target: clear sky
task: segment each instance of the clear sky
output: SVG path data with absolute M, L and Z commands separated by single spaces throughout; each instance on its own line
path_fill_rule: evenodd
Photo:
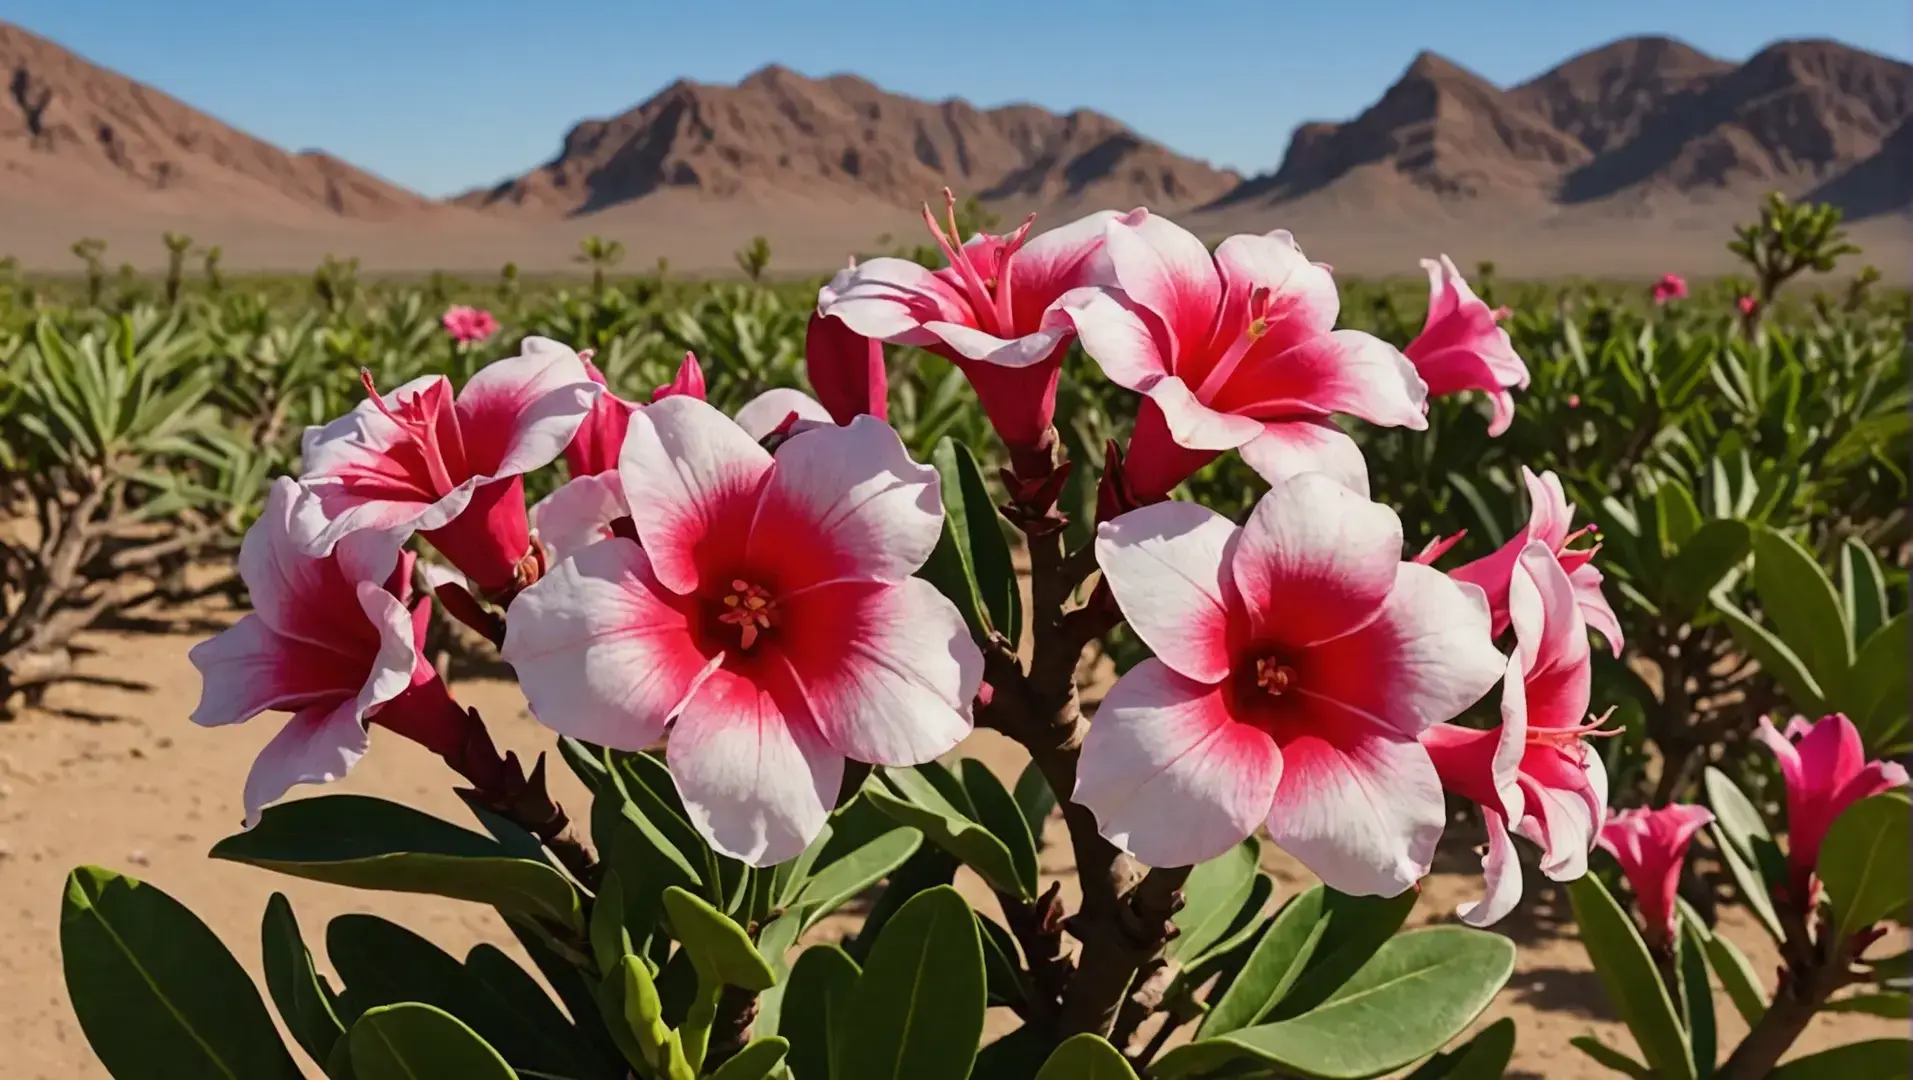
M 773 61 L 811 75 L 852 71 L 894 91 L 930 98 L 961 96 L 984 106 L 1027 100 L 1059 111 L 1083 105 L 1108 113 L 1182 152 L 1253 173 L 1274 167 L 1299 121 L 1349 118 L 1377 98 L 1420 49 L 1432 49 L 1506 86 L 1584 50 L 1629 34 L 1666 33 L 1723 58 L 1744 59 L 1772 40 L 1828 36 L 1904 59 L 1913 59 L 1913 7 L 1905 0 L 1329 0 L 1077 0 L 804 0 L 2 0 L 0 15 L 287 149 L 321 148 L 429 195 L 444 195 L 519 173 L 551 157 L 573 122 L 627 110 L 678 77 L 729 82 Z

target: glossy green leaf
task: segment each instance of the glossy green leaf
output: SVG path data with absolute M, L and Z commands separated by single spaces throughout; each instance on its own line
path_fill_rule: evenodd
M 1834 934 L 1842 940 L 1886 918 L 1904 916 L 1909 903 L 1909 800 L 1904 790 L 1876 795 L 1852 804 L 1834 820 L 1821 845 L 1817 871 L 1834 912 Z
M 1672 478 L 1664 478 L 1655 492 L 1660 549 L 1664 557 L 1671 559 L 1702 527 L 1703 519 L 1691 492 L 1684 483 Z
M 290 904 L 284 894 L 275 892 L 270 898 L 262 921 L 262 961 L 267 989 L 288 1031 L 315 1061 L 324 1062 L 345 1030 L 335 1010 L 336 995 L 327 981 L 317 971 Z
M 795 1080 L 832 1080 L 833 1062 L 841 1058 L 847 1036 L 837 1034 L 844 1031 L 853 995 L 861 973 L 857 963 L 835 945 L 817 945 L 804 950 L 792 967 L 787 988 L 788 1003 L 777 1025 L 777 1033 L 789 1040 L 788 1067 Z
M 1234 970 L 1230 958 L 1239 961 L 1246 958 L 1248 946 L 1265 924 L 1268 904 L 1276 889 L 1274 878 L 1264 871 L 1258 871 L 1252 881 L 1250 890 L 1222 935 L 1188 971 L 1203 971 L 1220 966 L 1218 970 Z
M 986 996 L 983 953 L 974 916 L 954 888 L 943 886 L 920 892 L 900 909 L 879 936 L 853 992 L 848 1023 L 857 1035 L 843 1048 L 842 1065 L 834 1080 L 964 1080 L 969 1076 L 983 1030 Z
M 1677 941 L 1676 972 L 1680 1009 L 1688 1034 L 1691 1061 L 1698 1080 L 1711 1080 L 1715 1069 L 1717 1049 L 1715 1013 L 1703 938 L 1704 928 L 1689 910 L 1680 917 Z
M 518 1076 L 499 1054 L 467 1026 L 444 1011 L 425 1004 L 405 1003 L 371 1009 L 356 1021 L 348 1035 L 352 1065 L 356 1080 L 518 1080 Z
M 789 1042 L 781 1037 L 772 1036 L 755 1039 L 710 1075 L 711 1080 L 765 1080 L 784 1060 L 789 1049 Z
M 1192 966 L 1226 935 L 1244 902 L 1252 893 L 1260 856 L 1260 843 L 1252 836 L 1216 858 L 1195 866 L 1191 871 L 1183 890 L 1186 900 L 1185 906 L 1172 917 L 1178 933 L 1164 949 L 1164 957 L 1171 962 Z
M 1038 867 L 1036 843 L 1022 810 L 1009 792 L 981 760 L 966 758 L 958 763 L 959 775 L 980 823 L 1001 841 L 1010 854 L 1016 874 L 1025 894 L 1032 897 L 1038 894 Z
M 630 1065 L 642 1067 L 661 1078 L 689 1072 L 680 1044 L 664 1021 L 662 1004 L 656 985 L 643 959 L 636 956 L 625 956 L 605 975 L 597 995 L 601 1015 L 614 1041 Z
M 1392 898 L 1352 896 L 1325 889 L 1322 918 L 1327 924 L 1302 973 L 1268 1015 L 1278 1021 L 1295 1017 L 1328 999 L 1356 972 L 1364 967 L 1404 924 L 1420 894 L 1411 888 Z
M 1686 1034 L 1646 945 L 1631 920 L 1595 874 L 1588 874 L 1566 885 L 1582 941 L 1608 996 L 1634 1036 L 1649 1066 L 1665 1080 L 1695 1080 Z
M 1766 619 L 1828 693 L 1835 693 L 1853 659 L 1852 639 L 1834 587 L 1812 554 L 1791 538 L 1769 527 L 1759 527 L 1753 531 L 1752 544 L 1755 557 L 1754 582 Z
M 576 777 L 595 795 L 609 780 L 609 772 L 604 760 L 604 750 L 566 736 L 560 736 L 558 740 L 559 754 Z
M 1580 1050 L 1594 1061 L 1610 1069 L 1638 1080 L 1655 1080 L 1653 1073 L 1645 1066 L 1627 1054 L 1608 1046 L 1593 1035 L 1583 1035 L 1570 1038 L 1569 1044 Z
M 597 892 L 589 920 L 589 939 L 599 971 L 610 971 L 624 955 L 634 952 L 633 943 L 624 923 L 625 901 L 621 880 L 615 869 L 607 869 L 604 873 Z
M 1405 1080 L 1500 1080 L 1512 1059 L 1516 1041 L 1515 1025 L 1512 1019 L 1504 1018 L 1485 1027 L 1467 1043 L 1432 1058 L 1408 1076 Z
M 1840 549 L 1839 578 L 1841 607 L 1847 617 L 1852 641 L 1857 645 L 1864 643 L 1885 623 L 1889 615 L 1885 572 L 1872 550 L 1855 538 L 1848 538 Z
M 1770 1072 L 1766 1080 L 1859 1080 L 1863 1078 L 1884 1080 L 1908 1076 L 1908 1062 L 1913 1059 L 1913 1041 L 1905 1039 L 1878 1039 L 1847 1044 L 1793 1059 Z
M 547 863 L 509 856 L 495 840 L 386 800 L 356 795 L 326 795 L 268 806 L 256 827 L 217 842 L 210 856 L 257 866 L 294 876 L 357 888 L 434 894 L 495 906 L 508 913 L 545 919 L 584 932 L 579 898 L 571 883 Z
M 708 985 L 729 985 L 752 991 L 763 991 L 775 983 L 775 975 L 743 928 L 698 896 L 677 886 L 665 889 L 663 903 L 675 936 L 689 954 L 702 982 Z
M 1199 1076 L 1216 1069 L 1237 1066 L 1272 1068 L 1327 1080 L 1354 1080 L 1379 1076 L 1434 1053 L 1474 1022 L 1513 972 L 1515 948 L 1505 937 L 1463 927 L 1434 927 L 1396 936 L 1383 945 L 1367 964 L 1318 1007 L 1295 1018 L 1190 1043 L 1160 1057 L 1152 1071 L 1165 1078 Z
M 987 916 L 977 912 L 976 918 L 985 960 L 986 982 L 989 1004 L 1020 1007 L 1027 1003 L 1018 946 L 1008 930 Z
M 1764 876 L 1757 869 L 1757 844 L 1772 839 L 1766 824 L 1757 810 L 1730 778 L 1710 765 L 1703 770 L 1703 786 L 1716 821 L 1710 826 L 1717 847 L 1746 904 L 1776 943 L 1784 939 Z
M 1056 796 L 1041 770 L 1032 762 L 1020 773 L 1013 790 L 1013 796 L 1022 812 L 1029 829 L 1040 850 L 1045 822 L 1057 806 Z
M 67 992 L 80 1025 L 97 1056 L 116 1080 L 298 1080 L 300 1075 L 252 981 L 216 935 L 194 914 L 155 886 L 96 867 L 84 866 L 68 874 L 61 908 L 60 945 Z
M 1034 893 L 1025 889 L 1017 859 L 1005 843 L 972 817 L 917 769 L 893 768 L 880 770 L 884 783 L 867 786 L 863 798 L 899 822 L 919 830 L 925 838 L 975 870 L 992 889 L 1023 899 L 1034 899 Z
M 1843 689 L 1845 706 L 1861 734 L 1871 756 L 1879 756 L 1890 744 L 1890 740 L 1903 732 L 1908 715 L 1908 613 L 1902 612 L 1887 620 L 1861 647 Z
M 1678 611 L 1686 615 L 1698 611 L 1705 603 L 1709 594 L 1748 556 L 1751 534 L 1745 523 L 1736 519 L 1710 519 L 1683 542 L 1662 575 L 1662 595 Z
M 1198 1039 L 1220 1035 L 1255 1024 L 1275 1008 L 1304 971 L 1330 924 L 1324 916 L 1326 887 L 1318 885 L 1291 900 L 1273 918 L 1240 969 L 1203 1018 L 1197 1032 Z
M 895 826 L 864 845 L 835 859 L 805 882 L 789 907 L 803 912 L 803 928 L 810 926 L 875 885 L 898 868 L 914 854 L 922 844 L 922 832 L 905 826 Z
M 1761 986 L 1759 974 L 1745 954 L 1724 935 L 1714 934 L 1706 939 L 1704 945 L 1708 961 L 1716 977 L 1745 1023 L 1752 1028 L 1766 1012 L 1767 998 Z
M 1012 643 L 1020 642 L 1022 618 L 1020 592 L 1003 523 L 972 451 L 960 441 L 946 438 L 938 442 L 931 459 L 940 474 L 946 520 L 973 576 L 992 627 Z
M 1796 708 L 1812 715 L 1826 712 L 1826 693 L 1806 663 L 1787 642 L 1743 611 L 1717 590 L 1710 598 L 1711 604 L 1726 622 L 1735 641 L 1783 686 Z
M 1123 1054 L 1098 1035 L 1081 1033 L 1063 1041 L 1050 1056 L 1036 1076 L 1036 1080 L 1136 1080 L 1136 1074 Z

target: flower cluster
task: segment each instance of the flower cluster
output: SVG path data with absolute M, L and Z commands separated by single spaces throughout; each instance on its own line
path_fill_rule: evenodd
M 499 325 L 495 317 L 487 310 L 466 306 L 452 306 L 441 316 L 441 325 L 454 342 L 460 345 L 471 345 L 483 342 L 497 332 Z
M 1688 296 L 1689 290 L 1686 280 L 1680 275 L 1669 272 L 1663 275 L 1652 288 L 1651 295 L 1655 304 L 1663 305 L 1670 301 L 1684 299 Z

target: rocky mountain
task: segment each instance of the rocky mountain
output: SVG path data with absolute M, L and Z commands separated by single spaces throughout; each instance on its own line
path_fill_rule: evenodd
M 1026 104 L 981 110 L 958 98 L 934 102 L 893 94 L 850 74 L 813 79 L 773 64 L 728 87 L 680 80 L 633 109 L 612 118 L 582 122 L 568 133 L 557 156 L 527 174 L 455 199 L 461 205 L 554 214 L 586 213 L 638 200 L 662 190 L 687 190 L 721 198 L 792 194 L 913 207 L 944 186 L 1013 208 L 1081 205 L 1189 207 L 1214 200 L 1239 184 L 1239 175 L 1175 153 L 1104 115 L 1083 109 L 1060 115 Z
M 174 210 L 198 208 L 272 217 L 308 213 L 347 218 L 384 219 L 429 210 L 430 201 L 322 152 L 291 153 L 234 129 L 153 88 L 96 65 L 65 48 L 21 28 L 0 22 L 0 73 L 6 84 L 0 99 L 0 195 L 43 200 L 104 200 L 138 206 L 142 200 Z

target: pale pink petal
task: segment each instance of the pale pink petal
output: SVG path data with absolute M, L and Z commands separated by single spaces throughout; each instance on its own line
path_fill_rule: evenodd
M 658 580 L 676 594 L 694 592 L 707 574 L 728 572 L 718 567 L 741 556 L 760 489 L 772 468 L 772 457 L 742 428 L 707 403 L 688 396 L 672 396 L 634 413 L 620 458 L 619 475 L 639 535 Z
M 1222 451 L 1240 447 L 1262 436 L 1265 430 L 1263 423 L 1250 417 L 1216 409 L 1202 403 L 1179 377 L 1169 376 L 1153 382 L 1146 392 L 1160 410 L 1173 440 L 1179 445 L 1189 449 Z
M 1587 631 L 1571 582 L 1552 552 L 1538 541 L 1530 543 L 1519 553 L 1509 585 L 1509 615 L 1524 666 L 1530 723 L 1541 729 L 1577 726 L 1587 717 L 1591 691 L 1591 662 Z
M 779 650 L 823 738 L 840 753 L 854 761 L 895 766 L 919 765 L 945 754 L 972 732 L 971 707 L 982 680 L 983 658 L 957 608 L 925 580 L 910 577 L 897 585 L 839 584 L 810 590 L 780 603 Z
M 791 388 L 780 387 L 767 390 L 753 398 L 738 409 L 734 420 L 752 439 L 760 442 L 776 431 L 795 413 L 797 420 L 790 430 L 790 435 L 818 424 L 827 425 L 833 423 L 830 413 L 817 401 L 801 391 Z
M 817 835 L 829 814 L 841 785 L 844 758 L 826 743 L 794 695 L 774 695 L 730 670 L 719 669 L 703 682 L 679 715 L 667 746 L 667 760 L 691 822 L 715 850 L 756 867 L 775 865 L 799 854 Z
M 1483 857 L 1484 895 L 1480 901 L 1470 901 L 1459 904 L 1455 910 L 1462 923 L 1479 928 L 1491 926 L 1513 911 L 1521 899 L 1523 886 L 1521 866 L 1506 824 L 1500 815 L 1490 812 L 1482 814 L 1488 835 L 1488 849 Z
M 1427 875 L 1446 817 L 1440 781 L 1426 750 L 1413 739 L 1354 718 L 1321 722 L 1311 715 L 1307 734 L 1281 741 L 1283 772 L 1267 822 L 1270 838 L 1335 890 L 1353 895 L 1395 896 Z
M 1589 855 L 1604 824 L 1607 795 L 1607 781 L 1604 763 L 1598 753 L 1586 752 L 1580 767 L 1582 773 L 1577 784 L 1528 784 L 1527 811 L 1515 831 L 1544 848 L 1540 868 L 1552 881 L 1571 881 L 1586 874 Z
M 1427 387 L 1410 362 L 1394 347 L 1369 334 L 1353 330 L 1338 330 L 1302 340 L 1284 351 L 1254 349 L 1211 399 L 1215 408 L 1268 419 L 1346 413 L 1377 424 L 1425 430 Z
M 1195 503 L 1160 502 L 1121 515 L 1100 525 L 1094 547 L 1098 564 L 1130 626 L 1164 664 L 1187 679 L 1217 684 L 1227 678 L 1232 665 L 1229 644 L 1230 591 L 1228 567 L 1239 529 L 1224 516 Z
M 1130 390 L 1145 391 L 1168 373 L 1170 357 L 1167 344 L 1157 338 L 1140 306 L 1121 293 L 1085 287 L 1066 294 L 1058 303 L 1058 310 L 1072 322 L 1083 348 L 1111 381 Z
M 534 505 L 530 512 L 532 529 L 547 550 L 550 562 L 559 562 L 592 544 L 610 537 L 612 520 L 629 515 L 617 472 L 574 478 Z
M 1308 340 L 1331 332 L 1339 313 L 1339 298 L 1335 282 L 1325 267 L 1309 262 L 1286 230 L 1264 235 L 1245 234 L 1228 237 L 1216 248 L 1214 259 L 1222 280 L 1232 326 L 1237 315 L 1246 326 L 1250 296 L 1258 287 L 1270 290 L 1269 307 L 1263 318 L 1267 339 L 1284 345 Z
M 305 552 L 315 557 L 329 556 L 341 540 L 360 531 L 392 533 L 403 536 L 416 532 L 432 532 L 450 523 L 465 510 L 480 483 L 477 478 L 467 479 L 434 501 L 371 496 L 326 478 L 304 480 L 299 505 L 293 516 L 296 541 Z
M 956 356 L 1005 368 L 1027 368 L 1048 360 L 1069 336 L 1071 328 L 1067 317 L 1057 315 L 1046 321 L 1052 323 L 1023 336 L 1011 339 L 1002 338 L 964 323 L 928 320 L 922 328 Z
M 770 574 L 778 591 L 794 590 L 826 581 L 854 580 L 896 583 L 908 578 L 927 561 L 942 531 L 941 487 L 935 468 L 912 461 L 894 429 L 866 414 L 845 427 L 823 426 L 790 437 L 777 451 L 774 469 L 751 523 L 746 557 L 754 570 Z M 640 524 L 640 533 L 649 545 L 651 537 Z
M 370 743 L 361 713 L 351 698 L 333 703 L 315 704 L 293 715 L 265 746 L 253 764 L 243 787 L 246 829 L 258 824 L 263 807 L 283 797 L 294 785 L 331 782 L 342 778 L 365 753 Z
M 1166 219 L 1140 209 L 1111 220 L 1106 227 L 1106 250 L 1116 282 L 1130 300 L 1153 313 L 1162 323 L 1169 337 L 1169 370 L 1174 373 L 1183 356 L 1205 350 L 1216 324 L 1222 296 L 1221 280 L 1209 251 L 1197 237 Z
M 1358 494 L 1367 496 L 1370 490 L 1366 462 L 1354 440 L 1330 419 L 1285 421 L 1265 424 L 1260 435 L 1239 447 L 1243 460 L 1265 480 L 1272 484 L 1279 483 L 1305 472 L 1324 473 Z
M 419 664 L 418 642 L 422 635 L 415 631 L 415 615 L 395 596 L 376 583 L 362 582 L 356 584 L 356 599 L 367 623 L 375 629 L 378 644 L 365 667 L 356 698 L 358 709 L 367 714 L 397 697 L 409 687 Z
M 1284 765 L 1272 739 L 1257 727 L 1232 720 L 1225 703 L 1226 689 L 1185 679 L 1156 659 L 1146 659 L 1122 676 L 1102 701 L 1083 746 L 1073 799 L 1093 812 L 1103 837 L 1151 866 L 1185 866 L 1212 859 L 1249 836 L 1268 814 Z
M 408 436 L 368 398 L 359 402 L 344 415 L 321 426 L 308 426 L 302 438 L 303 477 L 329 476 L 387 469 L 392 448 L 409 441 Z M 397 408 L 401 400 L 428 395 L 435 390 L 450 400 L 449 382 L 444 375 L 425 375 L 412 380 L 381 397 L 388 408 Z
M 477 371 L 459 392 L 455 404 L 470 472 L 488 479 L 523 475 L 557 460 L 589 414 L 602 388 L 590 379 L 579 357 L 570 347 L 543 337 L 527 337 L 518 356 L 498 360 Z
M 714 662 L 695 647 L 696 609 L 661 586 L 643 549 L 627 539 L 611 539 L 592 545 L 556 566 L 512 601 L 501 656 L 513 668 L 532 711 L 541 722 L 562 734 L 619 749 L 640 750 L 653 744 Z
M 286 476 L 272 482 L 262 514 L 243 538 L 237 565 L 257 615 L 277 632 L 295 637 L 324 639 L 328 631 L 312 626 L 315 614 L 335 604 L 350 604 L 350 585 L 358 581 L 382 582 L 390 576 L 397 563 L 403 536 L 378 532 L 355 532 L 338 545 L 332 558 L 316 558 L 306 554 L 295 539 L 295 507 L 299 507 L 300 485 Z
M 1108 223 L 1119 216 L 1114 210 L 1097 211 L 1034 236 L 1011 257 L 1012 298 L 1016 325 L 1031 325 L 1032 318 L 1074 288 L 1113 283 L 1113 272 L 1102 244 Z
M 1614 657 L 1620 658 L 1624 646 L 1623 634 L 1618 618 L 1602 591 L 1603 574 L 1591 564 L 1584 564 L 1571 572 L 1570 576 L 1585 622 L 1607 642 Z
M 1374 618 L 1395 586 L 1403 543 L 1403 530 L 1395 511 L 1356 493 L 1321 473 L 1305 473 L 1272 487 L 1255 505 L 1232 559 L 1232 574 L 1259 634 L 1292 646 L 1307 646 L 1350 632 Z
M 1411 738 L 1433 725 L 1451 719 L 1478 700 L 1503 677 L 1506 659 L 1492 646 L 1487 607 L 1478 589 L 1456 583 L 1433 569 L 1413 563 L 1399 563 L 1394 587 L 1376 617 L 1351 633 L 1316 645 L 1306 653 L 1300 692 L 1314 703 L 1328 703 Z
M 363 684 L 364 665 L 331 650 L 314 648 L 275 634 L 255 612 L 213 637 L 199 643 L 189 651 L 189 659 L 202 678 L 202 696 L 191 717 L 196 725 L 217 726 L 242 722 L 267 711 L 295 711 L 316 702 L 353 699 Z
M 939 339 L 922 328 L 927 321 L 969 322 L 969 304 L 934 272 L 910 260 L 884 257 L 865 261 L 838 274 L 820 295 L 818 314 L 839 319 L 861 336 L 922 347 L 939 343 Z

